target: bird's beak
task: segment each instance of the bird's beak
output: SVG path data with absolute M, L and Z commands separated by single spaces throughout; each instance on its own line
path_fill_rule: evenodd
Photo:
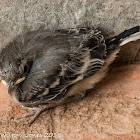
M 17 85 L 26 79 L 27 78 L 23 77 L 19 79 L 14 83 L 13 82 L 9 82 L 8 87 L 8 93 L 11 93 L 15 86 Z
M 12 91 L 14 87 L 14 86 L 13 82 L 9 82 L 7 86 L 8 90 L 9 95 Z

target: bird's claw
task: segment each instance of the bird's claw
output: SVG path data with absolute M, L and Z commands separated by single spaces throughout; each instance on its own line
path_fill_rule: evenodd
M 17 117 L 16 116 L 12 116 L 12 117 L 9 118 L 11 119 L 16 119 Z

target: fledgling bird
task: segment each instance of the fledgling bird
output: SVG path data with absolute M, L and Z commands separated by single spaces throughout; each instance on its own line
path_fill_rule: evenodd
M 120 47 L 129 42 L 134 41 L 140 39 L 140 26 L 137 26 L 125 31 L 118 35 L 112 38 L 105 40 L 101 32 L 89 27 L 85 28 L 68 29 L 56 30 L 57 31 L 39 30 L 31 31 L 20 35 L 16 37 L 1 50 L 0 55 L 0 75 L 2 79 L 3 83 L 5 83 L 8 88 L 8 93 L 23 106 L 32 109 L 33 111 L 18 117 L 12 117 L 16 119 L 33 115 L 33 118 L 29 121 L 29 125 L 31 125 L 41 112 L 53 107 L 77 100 L 85 96 L 86 90 L 93 88 L 95 84 L 104 78 L 108 69 L 108 66 L 112 63 L 120 49 Z

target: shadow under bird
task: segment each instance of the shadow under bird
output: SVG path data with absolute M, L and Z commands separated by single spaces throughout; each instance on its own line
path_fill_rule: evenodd
M 101 81 L 105 76 L 108 69 L 108 66 L 112 63 L 120 49 L 123 45 L 136 40 L 140 39 L 140 26 L 137 26 L 127 30 L 112 38 L 105 40 L 101 32 L 92 28 L 86 27 L 88 28 L 65 29 L 53 31 L 43 30 L 37 30 L 28 32 L 24 34 L 19 35 L 6 45 L 0 52 L 0 75 L 3 83 L 7 86 L 9 94 L 24 107 L 27 108 L 32 109 L 32 111 L 28 113 L 21 116 L 11 118 L 17 119 L 29 116 L 33 116 L 29 122 L 30 126 L 40 114 L 47 109 L 51 108 L 70 102 L 81 99 L 85 94 L 87 90 L 93 88 L 97 82 Z

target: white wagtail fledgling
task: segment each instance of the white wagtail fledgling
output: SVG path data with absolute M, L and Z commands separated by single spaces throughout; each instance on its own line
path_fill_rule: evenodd
M 85 94 L 86 90 L 93 88 L 97 82 L 101 81 L 105 76 L 108 69 L 108 66 L 112 63 L 120 49 L 124 44 L 140 39 L 140 27 L 138 26 L 125 31 L 118 35 L 112 38 L 105 40 L 103 36 L 100 31 L 95 30 L 92 28 L 87 28 L 65 29 L 55 31 L 41 30 L 37 30 L 28 32 L 20 35 L 16 37 L 3 48 L 0 53 L 0 75 L 2 79 L 3 83 L 5 83 L 8 88 L 8 93 L 23 106 L 27 107 L 32 108 L 32 111 L 27 114 L 23 115 L 19 117 L 11 117 L 16 119 L 33 115 L 33 118 L 29 122 L 30 126 L 38 116 L 42 112 L 50 108 L 55 107 L 59 105 L 81 99 Z

